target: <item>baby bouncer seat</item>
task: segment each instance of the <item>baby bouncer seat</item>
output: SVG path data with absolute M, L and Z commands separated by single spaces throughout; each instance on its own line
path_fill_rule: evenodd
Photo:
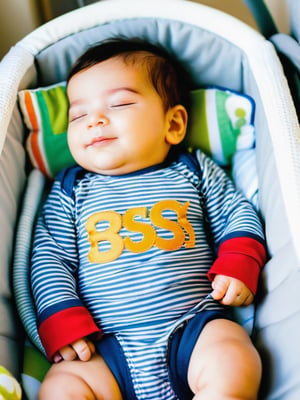
M 106 0 L 74 11 L 57 18 L 35 30 L 15 45 L 0 63 L 0 207 L 2 234 L 0 245 L 0 262 L 2 272 L 0 312 L 0 362 L 17 375 L 22 374 L 25 393 L 29 399 L 34 399 L 44 366 L 43 349 L 38 337 L 28 278 L 32 229 L 43 195 L 45 184 L 60 166 L 55 163 L 62 153 L 60 132 L 53 130 L 49 133 L 44 125 L 54 125 L 61 107 L 55 107 L 56 95 L 49 95 L 48 88 L 61 88 L 71 65 L 84 50 L 95 43 L 110 37 L 139 37 L 164 46 L 186 66 L 192 78 L 194 93 L 201 89 L 202 100 L 193 112 L 196 120 L 201 119 L 200 124 L 193 121 L 190 127 L 193 145 L 200 145 L 204 134 L 211 139 L 221 112 L 216 105 L 216 99 L 220 94 L 226 117 L 217 133 L 217 143 L 222 142 L 221 136 L 226 123 L 233 132 L 234 140 L 230 139 L 232 151 L 225 155 L 221 144 L 209 147 L 210 155 L 227 168 L 237 183 L 258 209 L 265 225 L 269 259 L 262 273 L 261 285 L 254 314 L 242 314 L 241 323 L 247 325 L 250 317 L 251 333 L 262 358 L 264 371 L 260 399 L 298 400 L 300 395 L 300 356 L 298 334 L 300 327 L 300 134 L 295 108 L 281 64 L 272 44 L 260 34 L 238 20 L 212 8 L 184 0 L 126 0 Z M 24 93 L 31 98 L 31 120 L 24 107 Z M 29 343 L 25 345 L 21 323 L 24 324 Z M 26 145 L 29 151 L 33 165 L 29 162 Z M 228 97 L 233 106 L 226 108 Z M 244 111 L 241 122 L 240 107 Z M 15 302 L 21 320 L 17 317 Z M 38 358 L 39 368 L 34 366 Z

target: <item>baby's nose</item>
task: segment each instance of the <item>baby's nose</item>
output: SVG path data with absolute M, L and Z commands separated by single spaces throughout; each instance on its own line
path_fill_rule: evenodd
M 97 114 L 99 115 L 92 115 L 89 120 L 88 123 L 88 128 L 91 128 L 97 126 L 104 126 L 108 124 L 109 123 L 109 119 L 104 115 L 100 114 L 101 115 Z

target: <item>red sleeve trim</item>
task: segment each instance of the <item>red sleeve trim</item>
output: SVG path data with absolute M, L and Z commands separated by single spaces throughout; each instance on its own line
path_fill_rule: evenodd
M 40 337 L 50 361 L 51 362 L 54 355 L 58 350 L 80 338 L 85 337 L 92 334 L 97 333 L 101 336 L 101 331 L 97 326 L 88 311 L 83 307 L 80 306 L 76 307 L 72 307 L 58 312 L 52 315 L 42 322 L 38 329 Z
M 216 275 L 220 274 L 230 276 L 243 281 L 251 291 L 255 294 L 257 290 L 257 285 L 260 272 L 266 262 L 267 258 L 266 250 L 262 243 L 252 238 L 241 237 L 239 238 L 234 238 L 224 241 L 220 246 L 218 252 L 218 256 L 208 273 L 208 277 L 212 281 Z

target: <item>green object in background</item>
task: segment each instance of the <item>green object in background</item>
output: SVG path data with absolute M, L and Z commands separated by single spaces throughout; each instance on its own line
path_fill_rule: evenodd
M 0 367 L 0 400 L 21 400 L 22 396 L 22 392 L 21 387 L 20 385 L 16 379 L 5 367 L 1 366 Z

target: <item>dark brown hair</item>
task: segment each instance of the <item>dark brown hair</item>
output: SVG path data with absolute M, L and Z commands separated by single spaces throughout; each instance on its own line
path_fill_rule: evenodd
M 114 57 L 121 57 L 127 63 L 143 63 L 147 69 L 151 81 L 155 89 L 162 99 L 166 110 L 175 105 L 180 104 L 189 109 L 189 81 L 187 73 L 180 63 L 163 48 L 140 39 L 133 39 L 115 38 L 100 43 L 90 48 L 83 54 L 78 59 L 73 66 L 68 77 L 68 82 L 74 75 L 83 70 L 91 67 L 99 63 Z

